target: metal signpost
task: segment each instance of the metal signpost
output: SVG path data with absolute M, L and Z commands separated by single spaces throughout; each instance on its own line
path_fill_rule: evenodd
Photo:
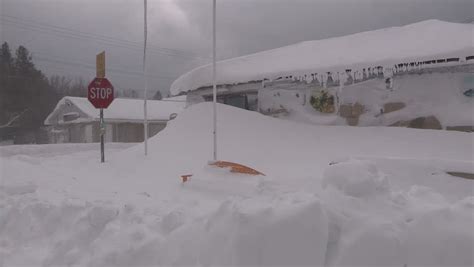
M 105 162 L 105 152 L 104 141 L 105 129 L 105 125 L 103 115 L 103 110 L 101 107 L 100 112 L 100 138 L 101 156 L 101 161 L 102 163 Z
M 95 108 L 100 109 L 100 135 L 101 145 L 100 143 L 101 151 L 101 163 L 105 162 L 104 141 L 105 130 L 104 113 L 103 109 L 107 109 L 114 99 L 114 87 L 106 77 L 105 79 L 105 52 L 99 53 L 96 58 L 96 64 L 97 68 L 96 77 L 88 86 L 88 99 Z

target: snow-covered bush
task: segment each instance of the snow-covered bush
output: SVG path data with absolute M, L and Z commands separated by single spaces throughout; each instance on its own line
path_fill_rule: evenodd
M 316 110 L 321 112 L 324 113 L 334 113 L 335 111 L 335 105 L 334 96 L 330 94 L 325 90 L 321 90 L 315 95 L 311 96 L 310 101 L 311 106 Z

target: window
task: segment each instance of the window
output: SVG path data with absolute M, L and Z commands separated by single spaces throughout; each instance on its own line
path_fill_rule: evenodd
M 75 112 L 71 112 L 63 114 L 63 121 L 66 122 L 75 120 L 79 118 L 80 117 L 79 113 Z
M 224 98 L 224 103 L 228 105 L 244 109 L 248 109 L 248 104 L 246 95 L 229 95 Z

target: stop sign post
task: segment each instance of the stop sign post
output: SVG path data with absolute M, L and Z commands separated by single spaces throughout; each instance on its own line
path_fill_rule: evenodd
M 105 125 L 103 115 L 103 109 L 107 109 L 114 99 L 114 90 L 113 86 L 107 78 L 103 77 L 97 77 L 89 84 L 88 89 L 88 99 L 95 108 L 100 109 L 100 128 L 101 150 L 101 163 L 105 162 L 104 143 Z

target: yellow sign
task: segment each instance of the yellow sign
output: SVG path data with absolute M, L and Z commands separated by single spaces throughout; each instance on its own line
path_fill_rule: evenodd
M 96 56 L 96 77 L 99 78 L 105 78 L 105 51 L 104 51 L 100 53 Z

